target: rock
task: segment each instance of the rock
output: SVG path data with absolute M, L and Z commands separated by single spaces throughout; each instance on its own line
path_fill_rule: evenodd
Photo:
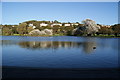
M 75 35 L 75 33 L 77 29 L 77 28 L 72 31 L 72 35 Z
M 53 34 L 53 30 L 51 29 L 45 29 L 43 30 L 46 34 L 47 35 L 52 35 Z
M 29 35 L 34 36 L 47 35 L 52 35 L 52 30 L 48 29 L 45 29 L 41 31 L 39 29 L 36 29 L 32 30 L 30 33 L 29 31 Z
M 41 31 L 41 34 L 39 35 L 46 35 L 45 31 Z
M 41 34 L 41 31 L 39 29 L 35 29 L 29 32 L 29 35 L 33 36 L 37 36 Z

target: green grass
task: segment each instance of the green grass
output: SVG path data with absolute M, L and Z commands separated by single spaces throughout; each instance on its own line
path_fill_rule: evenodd
M 104 35 L 104 34 L 97 35 L 95 34 L 95 36 L 90 36 L 90 37 L 110 37 L 110 38 L 113 38 L 113 37 L 118 37 L 119 39 L 120 35 L 119 36 L 115 36 L 115 35 Z M 36 37 L 50 37 L 50 36 L 69 36 L 69 35 L 64 35 L 64 34 L 54 34 L 54 35 L 38 35 L 38 36 L 36 36 Z M 27 34 L 21 35 L 20 34 L 13 34 L 12 36 L 31 36 Z M 9 36 L 8 34 L 7 36 Z M 10 35 L 11 36 L 11 35 Z M 35 37 L 35 36 L 34 37 Z M 82 36 L 81 36 L 82 37 Z M 87 36 L 86 36 L 87 37 Z
M 106 35 L 102 34 L 100 35 L 95 35 L 95 37 L 120 37 L 120 36 L 110 35 Z
M 20 34 L 12 34 L 15 36 L 20 36 Z
M 62 34 L 55 34 L 52 36 L 65 36 Z

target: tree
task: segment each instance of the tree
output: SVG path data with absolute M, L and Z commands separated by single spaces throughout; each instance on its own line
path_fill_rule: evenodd
M 33 25 L 37 27 L 35 28 L 41 30 L 40 27 L 40 22 L 33 22 Z
M 33 27 L 28 27 L 28 30 L 27 28 L 28 33 L 32 31 L 33 29 L 34 31 Z
M 84 32 L 88 33 L 86 34 L 88 35 L 92 35 L 93 33 L 93 35 L 97 32 L 98 32 L 99 27 L 98 26 L 95 21 L 88 19 L 84 20 L 81 22 L 83 23 L 85 28 L 84 27 Z
M 72 34 L 76 36 L 85 36 L 87 34 L 85 30 L 87 28 L 83 27 L 85 26 L 79 25 L 79 27 L 77 27 L 77 28 L 73 30 Z
M 12 29 L 8 27 L 3 27 L 2 30 L 2 34 L 5 35 L 12 35 L 13 33 L 12 34 Z
M 29 20 L 31 21 L 26 21 L 22 23 L 28 23 L 26 24 L 37 22 L 36 20 Z
M 99 29 L 98 33 L 101 34 L 108 34 L 109 35 L 113 33 L 113 30 L 110 28 L 105 27 L 101 27 L 101 29 Z
M 65 27 L 66 33 L 66 35 L 71 36 L 72 34 L 72 32 L 74 28 L 72 27 Z
M 18 33 L 21 35 L 23 35 L 27 33 L 27 24 L 26 23 L 23 23 L 19 24 L 19 25 L 17 29 Z
M 55 25 L 52 29 L 53 29 L 53 34 L 58 34 L 59 32 L 60 26 L 59 25 Z
M 18 29 L 18 25 L 12 25 L 15 27 L 12 27 L 12 30 L 13 34 L 18 34 L 17 27 Z
M 120 24 L 116 24 L 112 26 L 111 26 L 113 31 L 114 31 L 115 36 L 119 36 L 117 35 L 120 34 Z
M 54 19 L 54 23 L 61 23 L 59 21 L 55 20 Z
M 0 35 L 2 35 L 2 27 L 3 27 L 0 23 Z

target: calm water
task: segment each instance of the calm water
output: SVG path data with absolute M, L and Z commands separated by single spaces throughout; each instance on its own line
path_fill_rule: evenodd
M 47 68 L 118 68 L 118 39 L 120 38 L 100 38 L 82 37 L 72 37 L 68 36 L 50 37 L 28 37 L 10 36 L 3 36 L 1 40 L 2 41 L 2 45 L 1 43 L 0 46 L 2 46 L 3 66 L 9 66 L 28 67 Z M 96 47 L 96 49 L 93 49 L 93 47 Z

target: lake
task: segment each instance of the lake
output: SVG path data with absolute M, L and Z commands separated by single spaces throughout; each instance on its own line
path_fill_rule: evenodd
M 18 36 L 2 36 L 1 40 L 2 42 L 0 45 L 1 47 L 2 45 L 2 66 L 8 66 L 23 67 L 42 68 L 118 68 L 118 42 L 119 38 L 107 38 L 89 37 L 83 37 L 65 36 L 47 37 L 36 37 Z

